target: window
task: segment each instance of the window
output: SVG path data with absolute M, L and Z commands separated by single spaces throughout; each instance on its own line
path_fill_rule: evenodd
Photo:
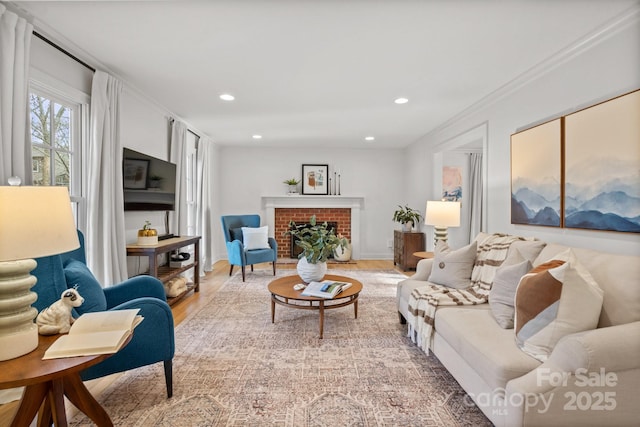
M 84 225 L 86 221 L 85 204 L 83 195 L 82 158 L 83 136 L 87 127 L 83 125 L 88 107 L 87 95 L 79 96 L 73 92 L 69 95 L 59 88 L 41 83 L 37 81 L 31 81 L 29 97 L 32 152 L 32 175 L 33 185 L 45 186 L 49 185 L 60 186 L 66 186 L 69 190 L 77 225 L 80 229 L 84 229 Z
M 30 93 L 31 135 L 32 147 L 33 185 L 57 185 L 70 187 L 70 183 L 72 171 L 72 128 L 75 123 L 72 119 L 73 113 L 73 106 L 62 104 L 53 99 L 41 95 L 37 93 Z

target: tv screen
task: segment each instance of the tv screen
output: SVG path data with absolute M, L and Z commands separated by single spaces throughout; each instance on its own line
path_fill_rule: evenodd
M 124 147 L 123 154 L 123 175 L 124 207 L 125 211 L 173 211 L 175 207 L 176 175 L 176 165 L 171 163 Z

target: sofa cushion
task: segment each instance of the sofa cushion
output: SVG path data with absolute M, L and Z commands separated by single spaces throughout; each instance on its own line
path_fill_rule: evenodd
M 546 245 L 546 243 L 542 241 L 538 240 L 524 240 L 522 241 L 516 241 L 511 244 L 509 248 L 509 256 L 512 253 L 517 251 L 523 258 L 533 263 L 534 261 L 539 255 Z
M 436 247 L 431 274 L 428 280 L 433 283 L 443 286 L 459 289 L 463 289 L 468 288 L 471 284 L 471 275 L 476 257 L 477 247 L 477 242 L 475 241 L 470 244 L 453 252 L 446 243 L 440 244 Z
M 76 287 L 79 293 L 84 299 L 84 303 L 80 306 L 74 309 L 80 315 L 88 312 L 103 311 L 107 309 L 107 304 L 103 289 L 100 284 L 85 264 L 77 260 L 70 259 L 65 262 L 64 269 L 64 274 L 66 279 L 67 287 L 70 288 Z
M 515 256 L 510 255 L 503 265 L 497 268 L 492 287 L 489 294 L 489 303 L 491 311 L 499 326 L 506 329 L 510 329 L 514 327 L 515 299 L 516 290 L 521 278 L 530 271 L 532 267 L 529 260 L 522 258 L 518 251 L 514 251 Z
M 528 373 L 540 365 L 540 362 L 520 350 L 513 340 L 513 331 L 500 328 L 496 323 L 489 309 L 488 303 L 473 307 L 439 307 L 436 312 L 435 325 L 436 332 L 475 370 L 492 389 L 504 388 L 508 381 Z
M 558 258 L 535 268 L 532 273 L 525 275 L 521 280 L 516 291 L 515 308 L 515 324 L 516 342 L 521 349 L 541 361 L 546 360 L 559 340 L 566 335 L 596 328 L 602 306 L 603 292 L 588 272 L 577 260 L 570 250 L 567 255 L 561 254 Z

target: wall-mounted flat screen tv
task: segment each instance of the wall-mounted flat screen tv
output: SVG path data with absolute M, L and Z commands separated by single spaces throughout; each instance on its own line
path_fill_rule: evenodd
M 123 177 L 124 207 L 125 211 L 173 211 L 175 207 L 176 177 L 176 165 L 169 162 L 129 149 L 125 147 L 123 151 Z

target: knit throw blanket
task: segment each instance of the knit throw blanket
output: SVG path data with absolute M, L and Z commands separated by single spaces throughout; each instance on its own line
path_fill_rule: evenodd
M 465 289 L 456 289 L 434 284 L 428 282 L 424 287 L 416 288 L 412 293 L 409 299 L 409 311 L 407 320 L 409 337 L 424 351 L 428 354 L 432 344 L 435 313 L 438 306 L 473 305 L 487 303 L 490 289 L 492 285 L 496 270 L 506 258 L 509 246 L 515 241 L 527 239 L 521 237 L 496 233 L 487 237 L 483 241 L 478 242 L 477 255 L 471 275 L 470 287 Z

